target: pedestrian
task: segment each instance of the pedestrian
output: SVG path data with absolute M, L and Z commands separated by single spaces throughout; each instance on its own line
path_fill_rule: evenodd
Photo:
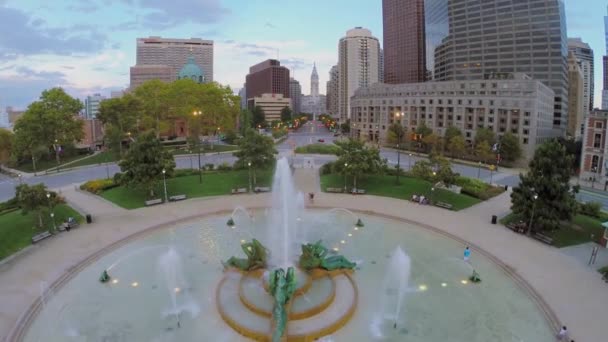
M 470 262 L 471 251 L 469 247 L 467 246 L 464 251 L 464 261 L 466 262 Z
M 310 192 L 312 193 L 309 193 L 309 199 L 310 203 L 313 203 L 314 201 L 314 193 Z
M 563 326 L 560 330 L 556 336 L 556 337 L 558 341 L 566 341 L 567 339 L 568 332 L 567 331 L 567 327 L 565 326 Z

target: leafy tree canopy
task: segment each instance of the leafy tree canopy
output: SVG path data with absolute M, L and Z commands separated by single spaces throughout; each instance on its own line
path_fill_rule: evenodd
M 519 159 L 522 154 L 522 150 L 518 138 L 510 132 L 506 132 L 500 140 L 500 150 L 501 158 L 505 160 L 513 162 Z
M 281 121 L 283 122 L 287 122 L 291 120 L 292 120 L 292 111 L 289 107 L 285 106 L 281 111 Z
M 337 141 L 334 143 L 340 147 L 337 154 L 338 158 L 337 162 L 335 164 L 339 171 L 353 177 L 353 186 L 357 188 L 357 179 L 366 174 L 377 174 L 386 168 L 386 161 L 381 158 L 378 149 L 365 146 L 364 143 L 359 140 L 353 139 L 349 139 L 345 141 Z
M 494 133 L 491 129 L 487 128 L 480 128 L 476 130 L 475 139 L 475 146 L 477 146 L 482 143 L 484 142 L 491 147 L 496 143 L 496 137 Z

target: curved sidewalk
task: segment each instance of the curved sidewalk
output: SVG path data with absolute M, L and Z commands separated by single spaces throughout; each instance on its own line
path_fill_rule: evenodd
M 436 228 L 491 253 L 505 264 L 511 272 L 521 276 L 538 292 L 561 321 L 568 326 L 576 341 L 604 341 L 606 334 L 605 319 L 608 315 L 608 287 L 594 270 L 583 267 L 574 260 L 555 249 L 514 233 L 499 225 L 490 225 L 490 215 L 504 213 L 509 194 L 504 194 L 487 202 L 460 212 L 453 212 L 428 206 L 422 206 L 405 201 L 382 197 L 320 194 L 315 199 L 315 207 L 340 207 L 375 214 L 387 215 Z M 94 223 L 46 240 L 23 254 L 0 267 L 0 337 L 6 337 L 22 315 L 39 296 L 41 280 L 51 284 L 92 254 L 132 235 L 152 227 L 179 226 L 204 215 L 231 210 L 237 205 L 254 208 L 270 203 L 270 194 L 259 194 L 197 199 L 129 211 L 115 211 L 112 215 L 98 216 Z

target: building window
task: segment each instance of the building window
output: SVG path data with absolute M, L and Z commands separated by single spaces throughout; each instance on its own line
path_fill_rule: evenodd
M 591 167 L 591 171 L 594 172 L 598 172 L 599 160 L 599 156 L 595 155 L 593 155 L 592 158 Z
M 598 129 L 602 129 L 603 127 L 603 122 L 599 121 L 596 121 L 595 124 L 595 128 Z
M 523 140 L 523 144 L 527 145 L 528 143 L 528 138 L 524 138 Z
M 598 133 L 597 132 L 594 136 L 594 140 L 593 147 L 596 148 L 600 148 L 601 146 L 602 134 Z

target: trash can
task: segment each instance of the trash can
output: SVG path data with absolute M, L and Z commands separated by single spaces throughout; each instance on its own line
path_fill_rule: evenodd
M 492 224 L 496 224 L 497 222 L 497 217 L 496 215 L 492 215 L 491 222 Z
M 93 223 L 92 222 L 92 216 L 89 214 L 87 214 L 86 217 L 86 222 L 89 224 Z
M 505 185 L 504 189 L 506 190 L 504 191 L 508 191 L 508 185 Z

